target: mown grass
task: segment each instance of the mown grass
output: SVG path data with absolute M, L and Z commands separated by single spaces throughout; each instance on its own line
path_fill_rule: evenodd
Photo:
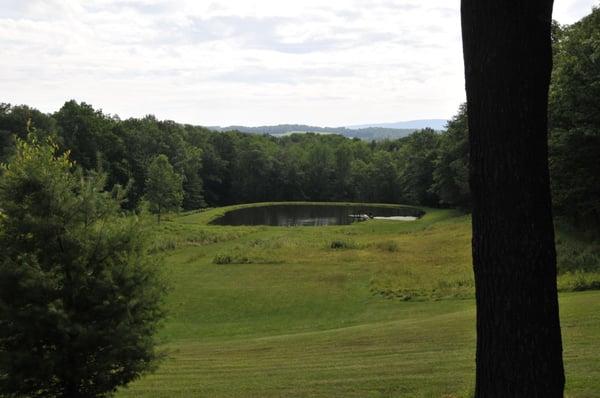
M 169 355 L 156 373 L 145 377 L 118 393 L 123 397 L 437 397 L 468 397 L 473 383 L 474 349 L 474 308 L 470 248 L 470 218 L 450 210 L 431 210 L 417 222 L 370 221 L 347 226 L 281 228 L 277 227 L 230 227 L 205 225 L 225 209 L 213 210 L 176 217 L 158 226 L 156 253 L 165 257 L 168 276 L 173 288 L 168 299 L 169 317 L 159 337 Z M 600 345 L 600 292 L 561 293 L 561 307 L 569 397 L 593 397 L 600 388 Z M 567 235 L 570 248 L 577 239 Z M 564 280 L 571 278 L 572 273 L 565 273 Z

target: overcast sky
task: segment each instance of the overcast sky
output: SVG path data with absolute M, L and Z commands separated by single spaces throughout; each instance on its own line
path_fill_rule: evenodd
M 162 119 L 206 125 L 302 123 L 325 126 L 388 122 L 427 118 L 449 118 L 465 99 L 458 0 L 254 0 L 80 0 L 0 0 L 0 102 L 31 105 L 45 112 L 56 111 L 68 98 L 83 101 L 123 118 L 151 113 Z M 589 13 L 598 0 L 556 0 L 554 18 L 563 23 L 572 23 Z

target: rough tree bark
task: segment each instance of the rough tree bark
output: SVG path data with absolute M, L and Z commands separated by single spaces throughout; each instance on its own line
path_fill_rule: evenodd
M 476 398 L 549 397 L 563 397 L 564 375 L 556 283 L 556 258 L 549 183 L 547 137 L 547 107 L 549 82 L 552 65 L 551 28 L 552 0 L 462 0 L 461 9 L 470 141 L 470 179 L 473 201 L 473 254 L 477 308 Z

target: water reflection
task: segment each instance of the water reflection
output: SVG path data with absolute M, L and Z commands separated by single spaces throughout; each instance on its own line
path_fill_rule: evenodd
M 415 220 L 424 214 L 421 210 L 403 207 L 394 207 L 347 205 L 305 204 L 277 204 L 264 206 L 243 208 L 227 212 L 223 216 L 213 220 L 210 224 L 223 225 L 259 225 L 282 226 L 311 226 L 344 225 L 373 218 L 397 221 L 410 221 Z

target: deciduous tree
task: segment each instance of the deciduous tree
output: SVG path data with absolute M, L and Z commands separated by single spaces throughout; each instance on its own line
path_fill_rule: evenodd
M 157 220 L 160 224 L 161 216 L 164 212 L 180 210 L 183 199 L 182 177 L 175 172 L 166 155 L 160 154 L 153 159 L 148 167 L 146 186 L 146 198 L 150 204 L 150 210 L 157 215 Z
M 462 0 L 462 23 L 470 144 L 470 180 L 473 209 L 473 254 L 477 308 L 476 397 L 497 397 L 550 398 L 563 396 L 564 377 L 556 282 L 556 258 L 549 182 L 547 132 L 548 91 L 552 66 L 551 30 L 552 0 L 526 1 Z
M 565 216 L 579 227 L 590 228 L 600 232 L 600 8 L 595 8 L 592 13 L 573 25 L 561 29 L 557 26 L 555 30 L 555 62 L 550 93 L 550 164 L 554 209 L 560 214 Z

